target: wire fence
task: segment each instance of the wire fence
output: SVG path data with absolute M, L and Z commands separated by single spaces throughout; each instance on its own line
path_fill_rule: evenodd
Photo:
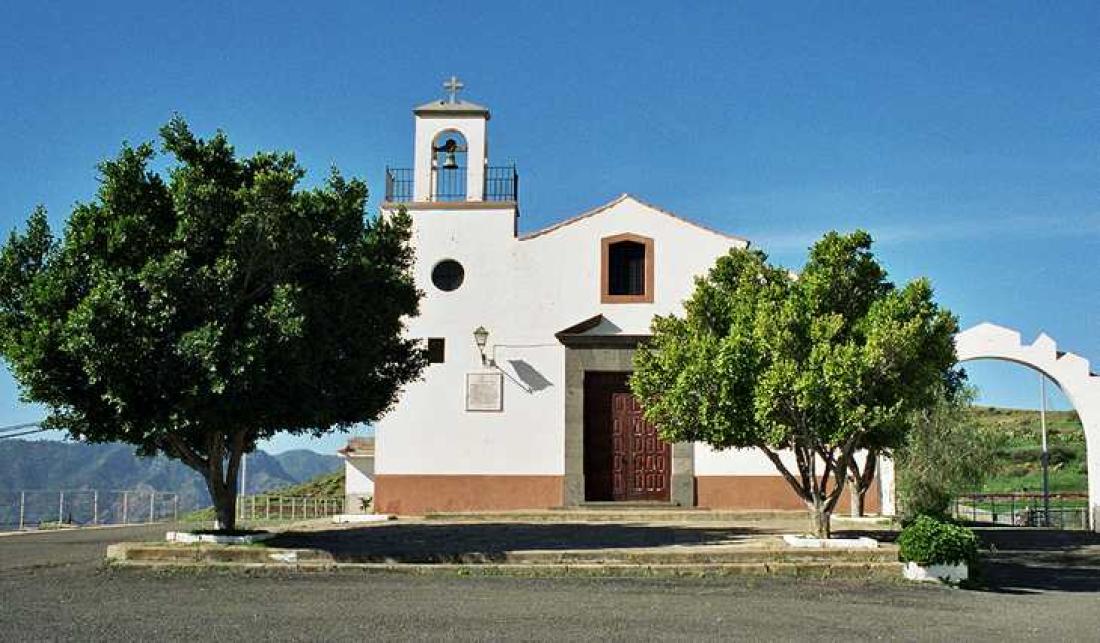
M 254 496 L 240 496 L 237 503 L 237 520 L 256 522 L 261 521 L 294 521 L 328 517 L 344 512 L 345 499 L 340 496 L 303 496 L 258 495 Z
M 0 491 L 0 530 L 46 529 L 46 528 L 148 523 L 178 519 L 179 513 L 179 498 L 177 493 L 133 490 L 82 490 L 34 490 Z
M 45 529 L 107 525 L 140 524 L 166 521 L 177 522 L 181 520 L 179 495 L 172 492 L 129 490 L 32 490 L 0 491 L 0 531 Z M 239 497 L 237 503 L 237 520 L 251 522 L 283 522 L 325 518 L 344 512 L 345 499 L 341 496 L 254 495 Z M 191 515 L 182 517 L 184 521 L 196 520 Z
M 1023 527 L 1044 527 L 1069 530 L 1088 530 L 1088 494 L 1072 493 L 1050 494 L 1048 503 L 1042 494 L 1030 493 L 976 494 L 961 495 L 955 500 L 954 514 L 957 519 L 978 523 Z

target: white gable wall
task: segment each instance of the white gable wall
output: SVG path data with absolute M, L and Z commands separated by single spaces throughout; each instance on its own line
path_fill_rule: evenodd
M 651 320 L 655 314 L 682 313 L 682 301 L 689 297 L 694 287 L 693 277 L 704 273 L 712 267 L 717 258 L 735 247 L 747 247 L 746 242 L 710 231 L 656 210 L 627 196 L 606 210 L 541 235 L 518 241 L 517 245 L 522 251 L 516 264 L 517 276 L 522 286 L 556 291 L 553 296 L 539 296 L 548 313 L 553 314 L 548 330 L 553 333 L 599 313 L 622 329 L 622 334 L 648 334 Z M 629 232 L 654 239 L 655 292 L 653 304 L 600 304 L 601 239 Z
M 412 337 L 443 337 L 446 341 L 446 362 L 429 366 L 422 381 L 408 386 L 398 406 L 377 427 L 377 474 L 471 474 L 562 475 L 564 470 L 564 349 L 553 334 L 599 313 L 626 334 L 646 334 L 654 314 L 682 313 L 681 303 L 693 290 L 693 277 L 708 270 L 719 256 L 746 243 L 693 225 L 626 197 L 602 211 L 529 239 L 515 238 L 511 209 L 414 211 L 417 282 L 425 293 L 420 316 L 409 325 Z M 654 302 L 650 304 L 600 304 L 601 238 L 628 232 L 654 239 Z M 466 412 L 464 399 L 466 372 L 483 370 L 471 332 L 480 325 L 491 331 L 487 351 L 506 374 L 503 412 Z M 465 267 L 465 283 L 457 290 L 446 294 L 431 284 L 430 273 L 436 262 L 450 257 Z M 524 390 L 532 369 L 537 373 L 535 392 Z

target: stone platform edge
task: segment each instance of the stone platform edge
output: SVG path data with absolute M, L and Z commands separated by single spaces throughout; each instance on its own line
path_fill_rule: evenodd
M 107 563 L 119 563 L 156 566 L 171 565 L 270 565 L 274 566 L 317 565 L 332 565 L 336 562 L 328 552 L 311 549 L 292 549 L 244 545 L 222 545 L 202 543 L 189 544 L 129 543 L 109 544 L 106 554 Z
M 895 580 L 902 577 L 902 563 L 879 559 L 865 560 L 836 560 L 834 555 L 820 560 L 751 560 L 747 562 L 728 562 L 682 560 L 671 562 L 658 556 L 652 561 L 586 561 L 580 560 L 549 562 L 520 560 L 452 562 L 338 562 L 328 552 L 311 549 L 290 549 L 263 547 L 202 545 L 174 545 L 143 543 L 119 543 L 108 547 L 107 563 L 116 567 L 161 568 L 220 568 L 317 571 L 350 570 L 415 574 L 499 575 L 520 576 L 645 576 L 770 575 L 815 578 Z

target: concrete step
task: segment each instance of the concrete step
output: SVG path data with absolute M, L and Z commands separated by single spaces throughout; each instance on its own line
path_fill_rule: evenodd
M 312 564 L 317 565 L 330 565 L 335 561 L 329 552 L 313 549 L 294 549 L 247 545 L 234 545 L 147 543 L 118 543 L 107 546 L 106 559 L 111 562 L 165 564 L 171 565 L 204 564 L 288 565 Z
M 528 576 L 582 575 L 587 576 L 782 575 L 813 578 L 900 579 L 902 565 L 896 561 L 896 548 L 885 551 L 859 551 L 815 550 L 811 552 L 777 552 L 771 549 L 741 550 L 737 552 L 676 552 L 664 547 L 661 551 L 538 551 L 479 556 L 474 554 L 441 558 L 437 561 L 409 560 L 335 559 L 327 552 L 317 550 L 215 545 L 189 546 L 140 543 L 129 543 L 109 546 L 107 559 L 114 565 L 132 567 L 213 567 L 317 570 L 348 569 L 422 574 L 429 573 L 494 574 Z
M 434 512 L 423 515 L 424 520 L 464 522 L 715 522 L 728 523 L 778 521 L 805 524 L 808 520 L 807 513 L 801 510 L 749 511 L 717 510 L 693 507 L 689 508 L 660 506 L 609 507 L 601 505 L 583 505 L 585 506 L 536 510 L 485 512 Z M 841 525 L 849 528 L 855 525 L 889 525 L 889 518 L 864 518 L 852 519 L 845 516 L 833 515 L 834 525 Z
M 487 547 L 480 551 L 472 547 L 464 550 L 450 549 L 443 543 L 435 550 L 403 550 L 379 551 L 373 548 L 338 551 L 335 556 L 325 549 L 315 548 L 226 545 L 184 545 L 165 543 L 120 543 L 109 546 L 107 556 L 111 560 L 144 561 L 269 563 L 274 562 L 293 563 L 316 562 L 439 564 L 623 564 L 646 565 L 667 564 L 848 563 L 897 562 L 898 546 L 884 542 L 874 549 L 798 548 L 787 546 L 780 538 L 755 538 L 742 543 L 702 545 L 698 544 L 633 547 L 605 547 L 599 546 L 550 549 L 510 549 Z
M 641 549 L 633 548 L 580 550 L 540 550 L 507 552 L 502 555 L 463 554 L 440 562 L 534 564 L 628 564 L 632 565 L 745 564 L 865 563 L 898 562 L 898 553 L 895 547 L 884 547 L 874 550 L 824 550 L 729 547 L 662 547 Z
M 531 565 L 527 564 L 486 564 L 480 565 L 456 564 L 352 563 L 299 562 L 290 564 L 183 561 L 134 561 L 121 559 L 110 562 L 114 567 L 147 568 L 247 569 L 251 571 L 356 571 L 362 573 L 387 573 L 421 575 L 508 576 L 528 578 L 593 577 L 613 578 L 646 577 L 778 576 L 817 580 L 847 580 L 896 582 L 903 578 L 903 563 L 748 563 L 644 565 L 612 564 Z
M 425 520 L 493 522 L 669 522 L 694 521 L 723 522 L 764 518 L 805 516 L 800 512 L 739 512 L 715 511 L 693 508 L 642 507 L 607 508 L 595 506 L 586 506 L 530 511 L 470 512 L 435 512 L 424 515 Z
M 784 549 L 737 547 L 671 547 L 540 550 L 391 553 L 344 553 L 336 556 L 337 562 L 348 563 L 436 564 L 460 564 L 473 565 L 496 564 L 558 565 L 588 564 L 629 565 L 739 564 L 873 563 L 896 562 L 898 558 L 897 549 L 889 545 L 875 550 Z
M 858 563 L 843 562 L 813 563 L 731 563 L 655 564 L 651 565 L 592 563 L 556 564 L 539 565 L 502 563 L 480 564 L 340 563 L 335 564 L 334 569 L 352 569 L 365 572 L 400 573 L 417 575 L 436 574 L 456 574 L 466 576 L 514 576 L 532 578 L 584 577 L 701 577 L 724 576 L 776 576 L 818 580 L 848 580 L 897 582 L 903 578 L 903 564 L 898 562 L 880 562 Z
M 697 507 L 685 507 L 681 505 L 665 501 L 588 501 L 579 505 L 564 507 L 551 508 L 551 510 L 610 510 L 637 509 L 676 510 L 705 510 L 705 508 Z
M 793 564 L 876 563 L 898 562 L 897 548 L 886 547 L 875 550 L 826 550 L 753 548 L 659 547 L 653 548 L 591 549 L 587 550 L 542 550 L 375 554 L 369 552 L 337 555 L 336 561 L 342 563 L 439 564 L 485 565 L 490 564 L 568 565 L 580 564 L 603 565 L 770 564 L 775 563 Z

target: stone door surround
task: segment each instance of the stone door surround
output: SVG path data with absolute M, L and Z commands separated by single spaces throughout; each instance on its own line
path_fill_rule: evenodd
M 605 344 L 593 343 L 582 346 L 565 346 L 565 433 L 565 450 L 563 504 L 567 506 L 576 506 L 585 503 L 584 462 L 584 372 L 629 372 L 633 370 L 634 346 L 615 345 L 613 340 Z M 672 504 L 686 507 L 694 505 L 694 444 L 681 442 L 672 445 L 670 499 Z

